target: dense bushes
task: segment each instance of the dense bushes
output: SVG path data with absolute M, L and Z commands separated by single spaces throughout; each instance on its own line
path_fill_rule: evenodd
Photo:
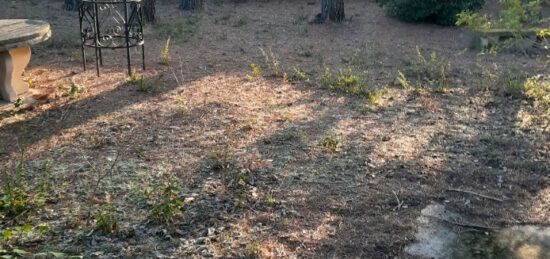
M 404 21 L 411 22 L 428 21 L 443 25 L 451 25 L 455 23 L 458 14 L 464 11 L 475 11 L 480 9 L 484 4 L 486 0 L 405 0 L 375 0 L 380 4 L 381 4 L 389 15 L 397 17 Z

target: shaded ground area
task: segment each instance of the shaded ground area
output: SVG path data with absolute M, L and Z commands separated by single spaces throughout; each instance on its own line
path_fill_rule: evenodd
M 208 4 L 201 14 L 182 13 L 167 1 L 159 1 L 159 22 L 146 28 L 148 70 L 140 74 L 144 82 L 127 82 L 121 52 L 109 50 L 101 78 L 95 77 L 94 71 L 81 72 L 75 13 L 61 11 L 61 1 L 11 1 L 0 13 L 0 18 L 33 18 L 51 21 L 55 38 L 36 48 L 26 76 L 32 80 L 34 97 L 39 104 L 24 108 L 4 107 L 0 113 L 0 154 L 4 169 L 2 193 L 6 195 L 8 178 L 24 184 L 28 204 L 17 217 L 0 217 L 3 230 L 29 225 L 32 234 L 14 235 L 4 241 L 5 247 L 15 247 L 34 252 L 49 251 L 103 258 L 128 257 L 312 257 L 409 258 L 403 248 L 413 241 L 419 212 L 432 202 L 438 202 L 484 227 L 499 227 L 520 224 L 546 225 L 550 224 L 549 137 L 531 103 L 515 90 L 527 77 L 548 74 L 548 59 L 543 55 L 526 56 L 512 52 L 490 55 L 467 49 L 471 38 L 465 29 L 401 23 L 386 17 L 377 5 L 368 1 L 346 1 L 350 19 L 342 24 L 310 25 L 318 6 L 298 1 L 231 3 L 224 1 Z M 368 97 L 326 89 L 326 67 L 336 76 L 349 70 L 360 79 Z M 170 66 L 160 65 L 160 54 L 170 36 Z M 404 87 L 395 81 L 401 71 L 413 87 Z M 445 68 L 444 79 L 431 73 L 442 64 Z M 254 76 L 249 64 L 259 64 L 262 76 Z M 435 60 L 420 61 L 418 52 L 425 57 L 437 52 Z M 159 220 L 158 207 L 169 220 Z M 289 80 L 272 75 L 287 73 Z M 419 71 L 429 76 L 418 79 Z

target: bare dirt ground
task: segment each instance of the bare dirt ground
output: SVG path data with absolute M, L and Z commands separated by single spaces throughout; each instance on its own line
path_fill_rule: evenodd
M 18 178 L 31 198 L 44 197 L 45 204 L 29 206 L 20 216 L 0 218 L 3 230 L 25 225 L 48 227 L 42 234 L 15 235 L 4 241 L 4 248 L 18 248 L 31 252 L 52 251 L 98 258 L 132 257 L 137 258 L 160 257 L 189 258 L 214 257 L 409 258 L 403 248 L 414 240 L 415 219 L 423 208 L 435 200 L 485 226 L 504 226 L 514 224 L 550 224 L 550 135 L 538 121 L 532 103 L 506 88 L 530 76 L 548 73 L 548 59 L 543 55 L 525 55 L 518 53 L 481 54 L 468 48 L 471 39 L 465 28 L 447 28 L 426 24 L 405 24 L 386 16 L 381 8 L 369 1 L 346 1 L 347 21 L 341 24 L 310 24 L 319 4 L 306 1 L 249 1 L 245 3 L 207 2 L 204 11 L 194 15 L 177 10 L 175 1 L 158 1 L 158 23 L 146 26 L 147 71 L 136 71 L 145 78 L 141 86 L 126 82 L 124 52 L 107 50 L 101 77 L 95 77 L 95 71 L 81 71 L 77 13 L 62 11 L 62 1 L 1 1 L 0 18 L 37 18 L 51 22 L 54 35 L 50 41 L 36 46 L 26 77 L 32 80 L 32 92 L 39 103 L 29 107 L 4 106 L 0 112 L 0 156 L 4 170 L 2 181 Z M 435 51 L 439 59 L 448 61 L 446 79 L 449 88 L 408 90 L 395 83 L 399 71 L 407 72 L 418 57 L 417 48 L 427 55 Z M 329 91 L 321 86 L 325 66 L 335 71 L 349 67 L 358 72 L 370 90 L 385 89 L 373 105 L 357 95 Z M 169 200 L 184 202 L 181 212 L 166 223 L 156 221 L 150 210 L 165 197 L 166 186 L 172 186 L 176 197 Z M 272 75 L 261 49 L 276 56 L 281 70 L 291 75 L 294 67 L 307 72 L 309 79 L 288 83 Z M 169 35 L 171 39 L 170 66 L 160 64 L 160 54 Z M 110 233 L 97 225 L 106 214 L 117 224 Z M 250 63 L 260 64 L 263 76 L 250 78 Z M 449 189 L 462 189 L 503 200 L 499 201 Z M 77 93 L 69 94 L 71 81 L 79 86 Z

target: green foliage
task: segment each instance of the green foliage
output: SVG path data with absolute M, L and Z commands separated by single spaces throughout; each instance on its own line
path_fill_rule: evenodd
M 23 189 L 19 187 L 13 187 L 15 188 L 10 188 L 5 191 L 0 200 L 0 212 L 7 217 L 14 217 L 24 212 L 28 208 L 30 207 L 29 200 L 29 194 Z
M 221 170 L 229 168 L 231 164 L 230 159 L 229 152 L 226 150 L 212 150 L 209 154 L 209 158 L 208 163 L 210 168 L 216 170 Z
M 275 201 L 275 200 L 274 196 L 272 192 L 271 192 L 267 194 L 266 197 L 266 202 L 268 206 L 270 206 L 274 205 Z
M 347 68 L 349 69 L 339 71 L 337 77 L 335 84 L 337 87 L 353 93 L 359 93 L 360 79 L 357 75 L 354 74 L 351 68 Z
M 340 69 L 337 74 L 335 78 L 334 78 L 330 68 L 326 67 L 323 74 L 322 81 L 322 86 L 330 90 L 350 94 L 366 96 L 369 92 L 367 88 L 363 83 L 361 77 L 353 71 L 351 67 L 349 67 L 346 69 Z
M 2 193 L 0 193 L 0 220 L 6 218 L 4 217 L 11 218 L 18 216 L 26 211 L 30 210 L 43 205 L 45 200 L 42 197 L 42 193 L 33 193 L 29 191 L 24 179 L 24 175 L 25 169 L 23 159 L 22 157 L 21 159 L 17 164 L 12 173 L 11 174 L 6 167 L 2 169 Z
M 523 86 L 523 90 L 526 97 L 533 101 L 535 108 L 540 111 L 542 119 L 546 125 L 546 127 L 550 126 L 550 80 L 542 78 L 541 76 L 535 76 L 527 79 Z
M 94 215 L 95 225 L 96 229 L 104 232 L 105 233 L 111 233 L 116 230 L 118 225 L 119 219 L 115 208 L 110 205 L 106 204 L 98 207 L 96 214 Z
M 77 98 L 79 94 L 83 91 L 83 87 L 75 83 L 74 80 L 71 79 L 71 82 L 70 82 L 68 94 L 70 98 Z
M 433 0 L 377 0 L 377 2 L 381 4 L 389 15 L 397 17 L 402 20 L 409 22 L 421 22 L 425 21 L 432 22 L 442 25 L 453 25 L 456 21 L 458 13 L 465 12 L 473 12 L 479 10 L 484 4 L 486 0 L 455 0 L 451 1 Z
M 154 31 L 158 36 L 160 38 L 165 38 L 169 37 L 179 42 L 187 42 L 193 38 L 197 34 L 200 20 L 201 20 L 201 16 L 198 14 L 194 14 L 190 15 L 182 16 L 180 21 L 173 22 L 165 22 L 167 23 L 160 22 L 154 23 L 153 26 Z
M 14 103 L 15 108 L 20 108 L 24 103 L 24 99 L 22 98 L 18 98 Z
M 422 53 L 417 46 L 417 54 L 415 58 L 407 63 L 407 75 L 414 77 L 416 80 L 416 85 L 433 88 L 437 91 L 445 91 L 448 87 L 447 71 L 450 66 L 449 62 L 439 56 L 436 52 L 432 52 L 428 55 Z M 401 76 L 398 76 L 397 80 L 402 82 L 398 82 L 405 88 L 409 88 L 411 84 L 406 81 L 405 75 Z
M 143 85 L 144 81 L 143 76 L 139 75 L 134 68 L 127 79 L 126 78 L 126 83 L 133 85 Z
M 457 25 L 464 25 L 476 31 L 491 29 L 506 29 L 515 31 L 519 31 L 539 25 L 545 21 L 540 17 L 541 11 L 540 0 L 532 0 L 528 1 L 516 0 L 498 0 L 504 6 L 499 15 L 499 18 L 492 18 L 485 14 L 475 13 L 471 10 L 463 12 L 458 15 Z
M 398 71 L 398 75 L 396 79 L 396 80 L 401 87 L 405 90 L 407 90 L 407 91 L 412 89 L 412 87 L 406 76 L 400 71 Z
M 296 67 L 293 67 L 293 71 L 291 76 L 290 79 L 292 81 L 309 81 L 309 77 L 308 76 L 305 72 L 300 69 Z
M 330 136 L 327 136 L 323 138 L 319 143 L 320 146 L 331 152 L 336 152 L 337 149 L 339 144 L 338 140 Z
M 512 78 L 508 78 L 504 83 L 504 87 L 503 92 L 504 90 L 505 95 L 514 98 L 520 98 L 523 96 L 523 92 L 524 88 L 523 87 L 523 81 L 520 79 Z
M 178 188 L 171 183 L 167 183 L 160 191 L 156 193 L 156 197 L 153 197 L 149 204 L 149 217 L 153 220 L 162 223 L 167 224 L 171 222 L 178 216 L 182 213 L 182 210 L 184 203 L 178 196 L 179 191 Z
M 366 97 L 366 101 L 368 105 L 375 106 L 379 105 L 380 103 L 380 99 L 383 95 L 387 93 L 389 91 L 385 88 L 381 88 L 383 89 L 379 89 L 368 92 L 365 97 Z
M 261 75 L 261 68 L 256 64 L 253 63 L 249 65 L 249 66 L 251 70 L 251 76 L 254 77 L 260 77 Z
M 156 91 L 161 85 L 162 80 L 164 77 L 164 73 L 163 75 L 162 73 L 157 76 L 146 80 L 142 77 L 137 81 L 137 87 L 138 85 L 137 91 L 146 93 L 150 93 Z
M 259 256 L 260 252 L 260 247 L 258 242 L 257 241 L 253 241 L 252 243 L 248 245 L 246 251 L 246 255 L 250 258 L 255 258 Z

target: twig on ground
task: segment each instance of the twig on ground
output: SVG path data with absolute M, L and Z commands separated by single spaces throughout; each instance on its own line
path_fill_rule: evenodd
M 458 192 L 465 193 L 481 197 L 487 199 L 496 201 L 501 202 L 505 201 L 504 200 L 499 198 L 494 197 L 481 194 L 471 191 L 459 189 L 449 188 L 448 191 Z
M 404 201 L 401 201 L 398 196 L 396 192 L 392 190 L 392 192 L 397 202 L 397 206 L 393 209 L 395 210 L 393 211 L 401 209 L 402 205 L 403 207 Z

